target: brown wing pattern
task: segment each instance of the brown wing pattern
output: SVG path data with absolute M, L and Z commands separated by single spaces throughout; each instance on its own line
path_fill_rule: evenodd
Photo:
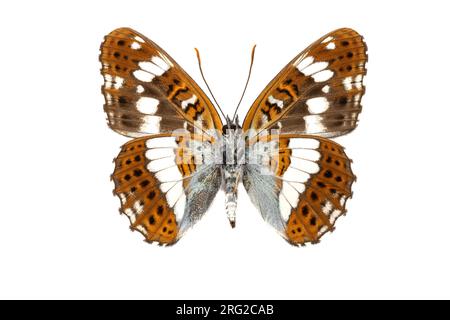
M 351 163 L 341 146 L 325 138 L 346 134 L 355 128 L 361 108 L 360 100 L 364 93 L 363 78 L 366 72 L 367 49 L 362 37 L 352 29 L 344 28 L 330 33 L 316 41 L 291 61 L 269 84 L 253 104 L 243 123 L 243 130 L 250 138 L 247 145 L 250 162 L 244 166 L 243 180 L 250 197 L 260 210 L 265 220 L 274 226 L 293 245 L 318 242 L 322 235 L 334 229 L 334 223 L 345 211 L 346 200 L 352 195 L 351 186 L 356 178 L 351 169 Z M 140 231 L 147 241 L 162 244 L 173 244 L 203 216 L 221 185 L 220 167 L 212 164 L 215 156 L 213 132 L 221 131 L 222 123 L 216 110 L 202 90 L 171 57 L 149 39 L 131 29 L 119 28 L 107 35 L 101 47 L 102 74 L 105 82 L 102 89 L 105 99 L 104 107 L 110 128 L 124 135 L 137 138 L 124 145 L 115 161 L 115 168 L 112 178 L 115 184 L 114 193 L 120 197 L 122 212 L 129 218 L 132 230 Z M 189 133 L 174 135 L 170 133 L 178 129 L 186 129 Z M 275 135 L 270 129 L 279 129 Z
M 221 130 L 222 124 L 219 115 L 205 94 L 183 69 L 166 53 L 153 42 L 134 30 L 127 28 L 119 28 L 107 35 L 101 46 L 100 60 L 102 64 L 101 72 L 104 78 L 104 84 L 101 89 L 105 99 L 104 109 L 107 115 L 109 126 L 118 133 L 132 137 L 139 137 L 147 134 L 171 132 L 177 129 L 186 129 L 192 132 L 197 130 L 204 131 L 211 129 Z
M 253 154 L 261 153 L 263 160 L 259 162 L 259 172 L 255 173 L 250 167 L 244 178 L 244 185 L 249 193 L 251 199 L 260 210 L 264 219 L 279 231 L 283 237 L 293 244 L 304 244 L 308 242 L 316 243 L 325 232 L 332 231 L 336 219 L 344 214 L 346 201 L 351 195 L 351 185 L 356 178 L 351 169 L 351 162 L 340 145 L 328 139 L 307 135 L 283 134 L 261 136 L 257 142 L 253 141 L 250 145 L 250 149 Z M 267 171 L 262 170 L 267 167 Z
M 189 197 L 188 188 L 190 181 L 203 163 L 204 150 L 209 142 L 202 136 L 191 134 L 176 136 L 168 134 L 158 134 L 147 137 L 137 138 L 123 145 L 119 154 L 115 160 L 115 169 L 112 175 L 112 179 L 115 185 L 114 192 L 121 200 L 121 211 L 129 218 L 132 230 L 137 230 L 145 236 L 146 241 L 151 242 L 155 241 L 161 244 L 171 244 L 177 241 L 185 230 L 193 224 L 192 219 L 185 221 L 185 204 Z M 196 154 L 192 145 L 205 146 L 202 152 Z
M 356 126 L 361 107 L 360 101 L 365 89 L 363 83 L 363 78 L 366 73 L 365 64 L 367 60 L 367 48 L 362 36 L 352 29 L 344 28 L 333 31 L 315 42 L 293 59 L 268 85 L 253 104 L 246 117 L 243 124 L 243 130 L 253 129 L 257 134 L 267 134 L 267 129 L 279 129 L 283 133 L 313 134 L 328 137 L 343 135 L 353 130 Z
M 289 241 L 294 244 L 304 244 L 308 242 L 316 243 L 327 231 L 333 231 L 335 222 L 338 218 L 346 212 L 345 206 L 348 198 L 352 196 L 351 189 L 352 184 L 356 178 L 352 172 L 351 167 L 351 162 L 346 155 L 342 147 L 333 141 L 326 139 L 317 139 L 319 143 L 316 150 L 320 155 L 316 162 L 318 166 L 317 171 L 312 173 L 309 178 L 304 184 L 304 192 L 298 194 L 298 202 L 293 206 L 290 202 L 291 208 L 286 229 L 286 236 Z M 293 184 L 289 176 L 288 168 L 292 165 L 295 170 L 302 170 L 307 171 L 307 165 L 296 166 L 295 161 L 287 165 L 287 168 L 281 177 L 283 182 L 281 193 L 285 189 L 288 194 L 290 188 L 286 188 L 286 184 Z M 306 157 L 296 155 L 301 153 L 302 149 L 293 147 L 284 149 L 285 153 L 291 153 L 290 159 L 301 159 L 306 162 Z M 287 197 L 287 195 L 282 193 L 282 197 Z

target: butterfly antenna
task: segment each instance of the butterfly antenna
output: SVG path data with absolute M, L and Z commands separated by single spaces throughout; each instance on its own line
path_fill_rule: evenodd
M 252 49 L 251 57 L 251 61 L 249 69 L 248 77 L 242 94 L 237 106 L 234 113 L 232 118 L 232 122 L 234 122 L 238 109 L 244 96 L 251 76 L 251 73 L 254 59 L 254 55 L 256 46 L 256 44 L 255 44 Z
M 219 110 L 225 119 L 226 119 L 226 117 L 224 113 L 220 107 L 220 106 L 214 96 L 204 76 L 202 69 L 200 56 L 199 51 L 197 48 L 193 48 L 195 49 L 198 61 L 200 72 L 204 82 L 205 82 L 206 85 L 208 90 L 217 106 Z

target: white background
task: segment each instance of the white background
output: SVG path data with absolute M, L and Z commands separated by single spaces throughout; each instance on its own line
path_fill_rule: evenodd
M 398 2 L 338 1 L 110 1 L 67 2 L 56 1 L 3 1 L 0 5 L 0 137 L 1 141 L 0 174 L 0 298 L 237 298 L 291 299 L 316 298 L 450 298 L 450 232 L 448 144 L 449 114 L 449 19 L 445 1 Z M 107 128 L 102 107 L 99 47 L 104 35 L 120 26 L 129 26 L 148 36 L 161 46 L 201 84 L 193 47 L 200 49 L 207 78 L 222 106 L 231 113 L 239 97 L 246 78 L 251 46 L 258 43 L 252 79 L 240 113 L 242 119 L 251 103 L 270 80 L 292 57 L 323 34 L 340 27 L 352 27 L 365 36 L 369 50 L 367 85 L 359 127 L 348 136 L 338 139 L 354 162 L 353 168 L 358 177 L 346 216 L 338 221 L 336 231 L 325 236 L 320 244 L 301 248 L 290 246 L 263 221 L 242 188 L 239 199 L 237 228 L 232 230 L 225 218 L 223 193 L 219 195 L 205 218 L 174 247 L 164 248 L 144 243 L 141 234 L 130 232 L 127 218 L 118 214 L 119 200 L 113 196 L 109 176 L 113 169 L 112 160 L 127 139 Z

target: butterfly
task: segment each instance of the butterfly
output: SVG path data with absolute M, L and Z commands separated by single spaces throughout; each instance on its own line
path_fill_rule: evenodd
M 146 241 L 166 245 L 174 244 L 205 214 L 220 188 L 225 192 L 225 211 L 232 227 L 236 224 L 237 186 L 242 182 L 251 200 L 266 221 L 285 239 L 294 246 L 317 242 L 324 234 L 334 229 L 335 221 L 346 212 L 346 201 L 352 196 L 351 187 L 355 179 L 351 166 L 351 161 L 346 155 L 343 147 L 329 139 L 346 134 L 355 129 L 361 109 L 361 99 L 365 90 L 363 79 L 366 73 L 367 48 L 362 36 L 352 29 L 344 28 L 330 32 L 313 43 L 286 65 L 255 100 L 241 125 L 237 117 L 224 117 L 225 125 L 217 109 L 198 85 L 162 48 L 141 34 L 129 28 L 119 28 L 106 35 L 100 49 L 101 73 L 104 79 L 102 90 L 105 100 L 104 108 L 109 126 L 112 130 L 134 139 L 122 146 L 119 154 L 114 160 L 115 168 L 111 177 L 114 183 L 114 192 L 121 200 L 120 212 L 129 217 L 131 229 L 142 233 Z

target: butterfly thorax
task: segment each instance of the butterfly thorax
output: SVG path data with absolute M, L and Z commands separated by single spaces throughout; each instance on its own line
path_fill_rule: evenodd
M 226 213 L 232 227 L 235 227 L 235 213 L 237 205 L 237 191 L 239 182 L 242 176 L 242 169 L 245 162 L 245 143 L 241 128 L 238 123 L 238 119 L 233 123 L 230 122 L 223 127 L 223 159 L 221 168 L 222 174 L 223 188 L 225 192 L 225 205 Z

